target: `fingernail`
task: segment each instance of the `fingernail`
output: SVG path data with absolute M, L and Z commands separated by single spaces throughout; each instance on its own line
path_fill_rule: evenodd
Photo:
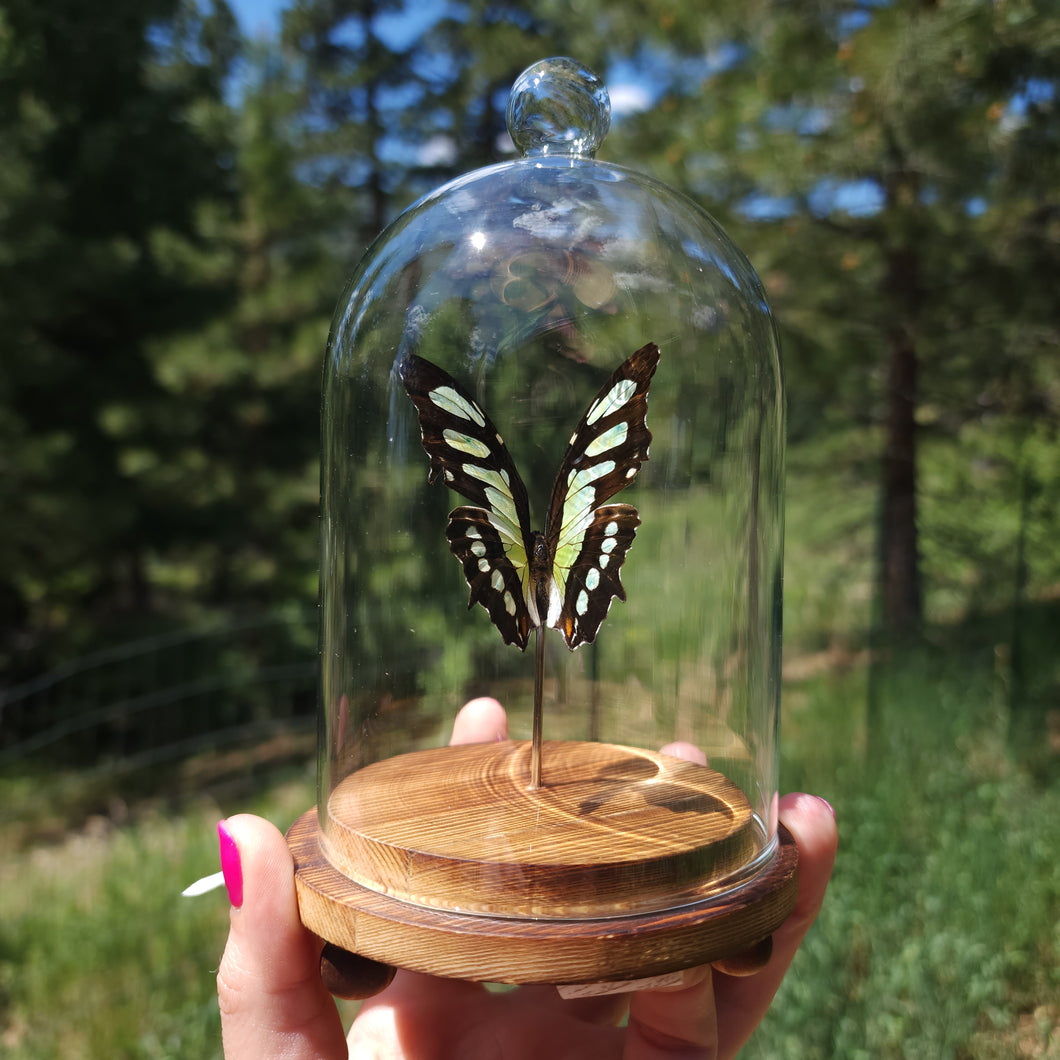
M 223 820 L 218 823 L 218 831 L 221 867 L 225 884 L 232 907 L 241 908 L 243 901 L 243 879 L 241 863 L 238 847 L 226 826 L 226 822 Z
M 495 736 L 495 742 L 502 742 L 508 739 L 508 734 L 506 730 L 499 730 Z
M 830 803 L 827 800 L 820 796 L 816 796 L 817 799 L 827 807 L 834 820 L 836 818 L 836 814 L 834 809 Z

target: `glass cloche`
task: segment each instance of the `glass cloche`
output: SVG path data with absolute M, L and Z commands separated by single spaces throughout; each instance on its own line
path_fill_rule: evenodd
M 795 848 L 777 821 L 784 414 L 780 360 L 773 322 L 757 274 L 717 224 L 692 201 L 649 176 L 595 158 L 610 122 L 607 92 L 598 77 L 570 59 L 548 59 L 523 72 L 509 97 L 508 130 L 522 157 L 457 178 L 408 208 L 371 247 L 338 304 L 327 351 L 323 401 L 319 803 L 292 828 L 302 920 L 335 947 L 424 972 L 480 980 L 578 983 L 655 974 L 722 958 L 767 939 L 795 902 Z M 470 743 L 449 744 L 460 706 L 482 696 L 501 704 L 508 721 Z

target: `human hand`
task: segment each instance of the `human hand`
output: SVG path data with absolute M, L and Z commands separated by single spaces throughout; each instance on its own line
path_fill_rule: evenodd
M 497 994 L 478 984 L 400 971 L 389 987 L 363 1004 L 346 1040 L 337 1008 L 320 980 L 321 941 L 302 927 L 298 916 L 293 863 L 284 837 L 269 823 L 246 814 L 225 820 L 228 877 L 233 904 L 230 934 L 217 978 L 225 1060 L 366 1058 L 394 1060 L 497 1060 L 560 1060 L 591 1057 L 654 1060 L 676 1057 L 733 1057 L 760 1022 L 822 902 L 836 852 L 837 832 L 830 806 L 812 795 L 794 794 L 780 799 L 780 816 L 799 848 L 799 893 L 794 911 L 774 934 L 772 957 L 762 970 L 748 977 L 732 977 L 708 966 L 687 970 L 678 986 L 628 994 L 563 1000 L 551 986 L 525 986 Z M 453 744 L 507 738 L 506 715 L 496 700 L 482 699 L 467 704 L 454 721 Z

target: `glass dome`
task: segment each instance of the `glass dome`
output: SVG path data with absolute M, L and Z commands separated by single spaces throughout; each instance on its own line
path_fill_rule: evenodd
M 549 59 L 528 69 L 513 87 L 508 113 L 510 134 L 523 156 L 455 179 L 409 208 L 371 247 L 339 302 L 327 350 L 323 404 L 319 826 L 326 861 L 356 885 L 410 905 L 490 917 L 596 919 L 661 910 L 730 896 L 756 879 L 776 854 L 784 404 L 776 331 L 759 281 L 745 257 L 701 207 L 653 178 L 594 158 L 610 122 L 606 90 L 594 75 L 569 59 Z M 477 696 L 495 697 L 508 712 L 509 740 L 473 747 L 446 747 L 460 705 Z M 451 848 L 452 830 L 471 832 Z M 619 835 L 615 852 L 598 839 Z

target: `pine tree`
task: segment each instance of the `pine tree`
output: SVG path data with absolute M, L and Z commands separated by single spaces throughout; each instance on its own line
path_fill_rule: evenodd
M 923 617 L 920 445 L 925 438 L 954 437 L 968 424 L 990 422 L 997 433 L 1012 419 L 1056 417 L 1058 397 L 1051 355 L 1060 323 L 1053 287 L 1058 201 L 1057 161 L 1060 18 L 1046 4 L 911 0 L 882 5 L 759 2 L 717 5 L 706 19 L 687 9 L 657 14 L 657 42 L 672 69 L 658 116 L 645 117 L 631 141 L 646 146 L 662 176 L 688 189 L 720 216 L 759 267 L 781 321 L 794 398 L 795 437 L 846 422 L 868 421 L 881 427 L 880 598 L 884 626 L 893 632 L 915 629 Z
M 77 642 L 123 614 L 141 613 L 150 605 L 149 547 L 166 520 L 166 505 L 150 478 L 168 456 L 168 425 L 179 412 L 165 401 L 150 356 L 154 341 L 204 320 L 224 304 L 226 291 L 183 271 L 172 248 L 201 242 L 196 213 L 204 202 L 224 202 L 232 190 L 220 159 L 227 149 L 218 110 L 235 27 L 223 3 L 206 16 L 169 0 L 121 0 L 98 10 L 64 0 L 46 5 L 10 0 L 0 10 L 0 123 L 5 129 L 0 199 L 0 329 L 6 342 L 0 372 L 0 423 L 5 519 L 0 541 L 0 663 L 29 662 L 50 634 Z

